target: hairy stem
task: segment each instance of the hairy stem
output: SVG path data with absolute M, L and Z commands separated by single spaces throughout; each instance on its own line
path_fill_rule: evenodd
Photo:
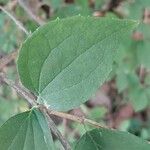
M 63 146 L 65 150 L 71 150 L 71 148 L 68 142 L 67 141 L 62 135 L 59 130 L 55 130 L 55 128 L 57 128 L 55 124 L 48 113 L 47 114 L 47 110 L 40 109 L 42 110 L 40 111 L 43 111 L 45 116 L 46 116 L 49 126 L 49 127 L 54 134 L 59 140 Z
M 51 115 L 57 116 L 58 117 L 67 119 L 73 121 L 77 122 L 81 124 L 87 124 L 92 126 L 96 128 L 108 128 L 104 126 L 103 126 L 100 124 L 92 120 L 88 119 L 84 117 L 81 117 L 77 116 L 62 112 L 60 112 L 52 110 L 49 109 L 44 106 L 40 105 L 40 107 L 42 107 L 46 109 L 48 114 Z

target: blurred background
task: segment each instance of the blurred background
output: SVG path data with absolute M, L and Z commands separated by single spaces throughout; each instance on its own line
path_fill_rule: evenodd
M 94 120 L 104 125 L 123 131 L 128 131 L 146 140 L 150 140 L 150 72 L 150 0 L 0 0 L 0 5 L 24 25 L 28 31 L 33 32 L 40 26 L 49 21 L 56 19 L 57 17 L 62 18 L 79 14 L 85 16 L 105 17 L 125 19 L 133 19 L 141 21 L 139 27 L 132 33 L 130 37 L 127 37 L 123 44 L 119 47 L 117 55 L 114 62 L 113 69 L 108 79 L 92 98 L 89 101 L 78 108 L 70 111 L 69 113 Z M 6 73 L 9 78 L 18 84 L 19 79 L 16 67 L 17 53 L 22 43 L 26 38 L 25 34 L 19 30 L 15 23 L 11 20 L 9 16 L 0 11 L 0 70 Z M 9 118 L 15 114 L 29 109 L 30 107 L 14 90 L 2 83 L 0 83 L 0 126 Z M 63 135 L 72 143 L 88 130 L 92 128 L 88 126 L 86 127 L 77 123 L 62 119 L 53 117 L 53 118 Z

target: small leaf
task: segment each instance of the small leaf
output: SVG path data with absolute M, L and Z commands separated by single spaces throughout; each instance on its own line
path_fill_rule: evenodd
M 131 134 L 124 132 L 116 131 L 105 129 L 94 129 L 94 130 L 86 132 L 77 143 L 75 147 L 74 146 L 74 150 L 85 150 L 83 149 L 90 150 L 148 150 L 150 149 L 150 145 L 145 141 Z
M 105 18 L 101 19 L 90 17 L 85 17 L 77 16 L 65 19 L 52 21 L 40 28 L 36 31 L 26 40 L 22 46 L 19 56 L 18 61 L 18 69 L 21 80 L 24 86 L 33 91 L 38 97 L 38 102 L 49 106 L 50 108 L 60 110 L 62 111 L 71 109 L 77 107 L 81 104 L 88 100 L 90 97 L 108 77 L 108 76 L 111 71 L 116 49 L 118 46 L 120 39 L 125 36 L 127 32 L 134 28 L 138 24 L 133 21 L 115 19 L 111 19 Z
M 11 118 L 5 123 L 0 127 L 0 149 L 3 150 L 47 150 L 54 150 L 54 146 L 53 142 L 48 126 L 44 117 L 42 113 L 37 110 L 33 109 L 33 110 L 22 113 L 15 116 Z

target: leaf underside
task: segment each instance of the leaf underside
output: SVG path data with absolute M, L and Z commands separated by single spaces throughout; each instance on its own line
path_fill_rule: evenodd
M 76 16 L 74 17 L 68 18 L 60 20 L 59 19 L 50 22 L 33 33 L 23 44 L 21 50 L 19 54 L 18 63 L 18 69 L 21 81 L 22 81 L 23 85 L 35 93 L 38 97 L 38 102 L 46 105 L 53 109 L 61 111 L 66 111 L 76 107 L 88 100 L 91 97 L 107 78 L 112 69 L 112 65 L 117 47 L 122 40 L 126 33 L 135 27 L 137 23 L 133 21 L 115 19 L 86 17 Z

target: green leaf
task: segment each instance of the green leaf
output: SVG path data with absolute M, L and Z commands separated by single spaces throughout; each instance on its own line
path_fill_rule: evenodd
M 19 54 L 18 63 L 18 69 L 21 80 L 24 86 L 33 91 L 38 97 L 38 102 L 49 106 L 50 108 L 63 111 L 71 109 L 76 107 L 88 100 L 92 94 L 96 92 L 99 87 L 107 78 L 112 69 L 112 65 L 117 47 L 122 37 L 126 36 L 126 32 L 130 31 L 133 28 L 138 24 L 133 21 L 103 18 L 102 19 L 90 17 L 75 16 L 65 19 L 52 21 L 40 28 L 31 35 L 23 44 L 21 50 Z
M 3 150 L 47 150 L 54 150 L 54 146 L 50 132 L 46 121 L 42 113 L 35 109 L 30 110 L 32 111 L 28 111 L 17 115 L 11 118 L 4 124 L 0 127 L 0 149 Z
M 131 134 L 124 132 L 116 131 L 105 129 L 94 129 L 94 130 L 87 132 L 81 138 L 76 145 L 74 149 L 75 150 L 85 150 L 83 149 L 90 150 L 148 150 L 150 149 L 150 145 L 145 141 Z

